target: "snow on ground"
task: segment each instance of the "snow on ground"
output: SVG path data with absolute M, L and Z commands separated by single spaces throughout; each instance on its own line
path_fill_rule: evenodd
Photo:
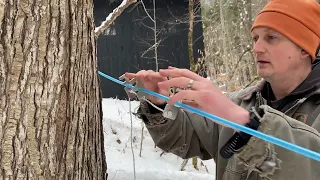
M 144 136 L 141 157 L 139 156 L 142 125 L 141 120 L 132 115 L 133 135 L 133 146 L 135 159 L 136 179 L 139 180 L 206 180 L 215 180 L 215 164 L 213 160 L 201 161 L 203 160 L 198 159 L 198 165 L 199 171 L 193 168 L 192 162 L 191 158 L 185 168 L 184 172 L 179 170 L 184 159 L 169 153 L 161 154 L 162 150 L 155 146 L 146 128 L 143 129 Z M 133 160 L 131 148 L 130 133 L 131 135 L 131 125 L 129 109 L 129 102 L 122 100 L 107 98 L 109 99 L 103 99 L 103 121 L 105 141 L 105 147 L 108 170 L 108 180 L 130 180 L 134 179 L 133 166 Z M 136 112 L 138 105 L 138 101 L 132 101 L 131 106 L 132 112 Z

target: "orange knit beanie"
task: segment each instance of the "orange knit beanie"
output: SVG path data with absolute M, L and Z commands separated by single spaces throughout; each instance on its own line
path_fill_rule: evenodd
M 315 61 L 316 52 L 320 44 L 320 5 L 314 0 L 271 0 L 261 11 L 256 18 L 251 30 L 256 27 L 261 26 L 268 27 L 277 31 L 285 36 L 301 48 L 307 52 L 312 56 L 312 60 Z

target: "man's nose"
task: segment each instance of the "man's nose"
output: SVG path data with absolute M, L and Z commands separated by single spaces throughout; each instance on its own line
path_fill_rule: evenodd
M 265 46 L 265 44 L 262 39 L 258 39 L 254 44 L 253 50 L 254 54 L 258 54 L 263 53 L 266 51 Z

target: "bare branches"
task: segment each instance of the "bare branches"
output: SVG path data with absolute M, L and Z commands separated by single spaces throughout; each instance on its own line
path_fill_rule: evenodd
M 149 18 L 151 18 L 149 19 L 155 23 L 155 19 L 152 18 L 148 12 L 143 2 L 143 0 L 140 0 L 141 3 L 144 9 L 144 10 Z
M 157 47 L 159 43 L 155 43 L 157 44 L 154 44 L 142 53 L 141 57 L 144 57 L 145 55 L 146 54 L 150 51 L 156 48 L 156 45 Z
M 262 0 L 258 2 L 250 0 L 226 0 L 228 1 L 219 0 L 214 2 L 210 5 L 204 7 L 202 12 L 204 16 L 202 19 L 204 23 L 204 34 L 206 53 L 205 59 L 209 66 L 208 70 L 209 76 L 214 79 L 221 74 L 226 74 L 226 78 L 218 82 L 225 84 L 225 91 L 233 91 L 238 90 L 251 84 L 252 79 L 257 75 L 256 66 L 252 52 L 252 39 L 250 33 L 250 27 L 252 26 L 253 18 L 260 10 L 265 5 L 267 0 Z
M 158 49 L 157 49 L 161 41 L 161 39 L 159 42 L 157 37 L 161 31 L 157 31 L 157 27 L 156 10 L 156 0 L 153 0 L 153 16 L 152 18 L 145 6 L 143 0 L 140 0 L 140 2 L 142 5 L 143 9 L 147 15 L 147 17 L 145 17 L 141 20 L 140 24 L 145 27 L 152 30 L 154 35 L 153 40 L 154 40 L 154 44 L 142 53 L 141 57 L 147 58 L 143 56 L 149 52 L 149 51 L 154 50 L 154 55 L 153 59 L 155 59 L 155 62 L 156 66 L 155 71 L 157 71 L 159 70 L 158 59 L 159 61 L 158 54 Z M 141 21 L 148 17 L 152 22 L 153 23 L 153 27 L 147 26 L 149 25 L 146 25 Z M 145 44 L 150 44 L 148 43 L 147 43 Z
M 247 88 L 248 87 L 254 83 L 255 82 L 261 79 L 260 77 L 256 76 L 254 76 L 252 80 L 246 85 L 245 85 L 243 89 Z
M 234 70 L 231 72 L 233 72 L 229 79 L 230 80 L 233 78 L 236 71 L 239 66 L 240 63 L 243 59 L 243 57 L 246 53 L 251 51 L 251 49 L 249 48 L 246 50 L 241 54 L 239 59 L 236 65 Z
M 95 36 L 97 37 L 110 26 L 121 13 L 128 7 L 132 4 L 137 2 L 137 0 L 123 0 L 121 4 L 115 9 L 114 9 L 112 13 L 111 13 L 107 16 L 105 21 L 103 22 L 102 23 L 99 27 L 95 28 Z

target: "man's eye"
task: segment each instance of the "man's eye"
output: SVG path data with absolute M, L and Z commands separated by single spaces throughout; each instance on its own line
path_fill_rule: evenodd
M 260 37 L 256 36 L 251 39 L 255 42 L 257 42 L 259 38 Z
M 269 40 L 273 40 L 277 38 L 276 37 L 271 35 L 267 36 L 268 41 Z

